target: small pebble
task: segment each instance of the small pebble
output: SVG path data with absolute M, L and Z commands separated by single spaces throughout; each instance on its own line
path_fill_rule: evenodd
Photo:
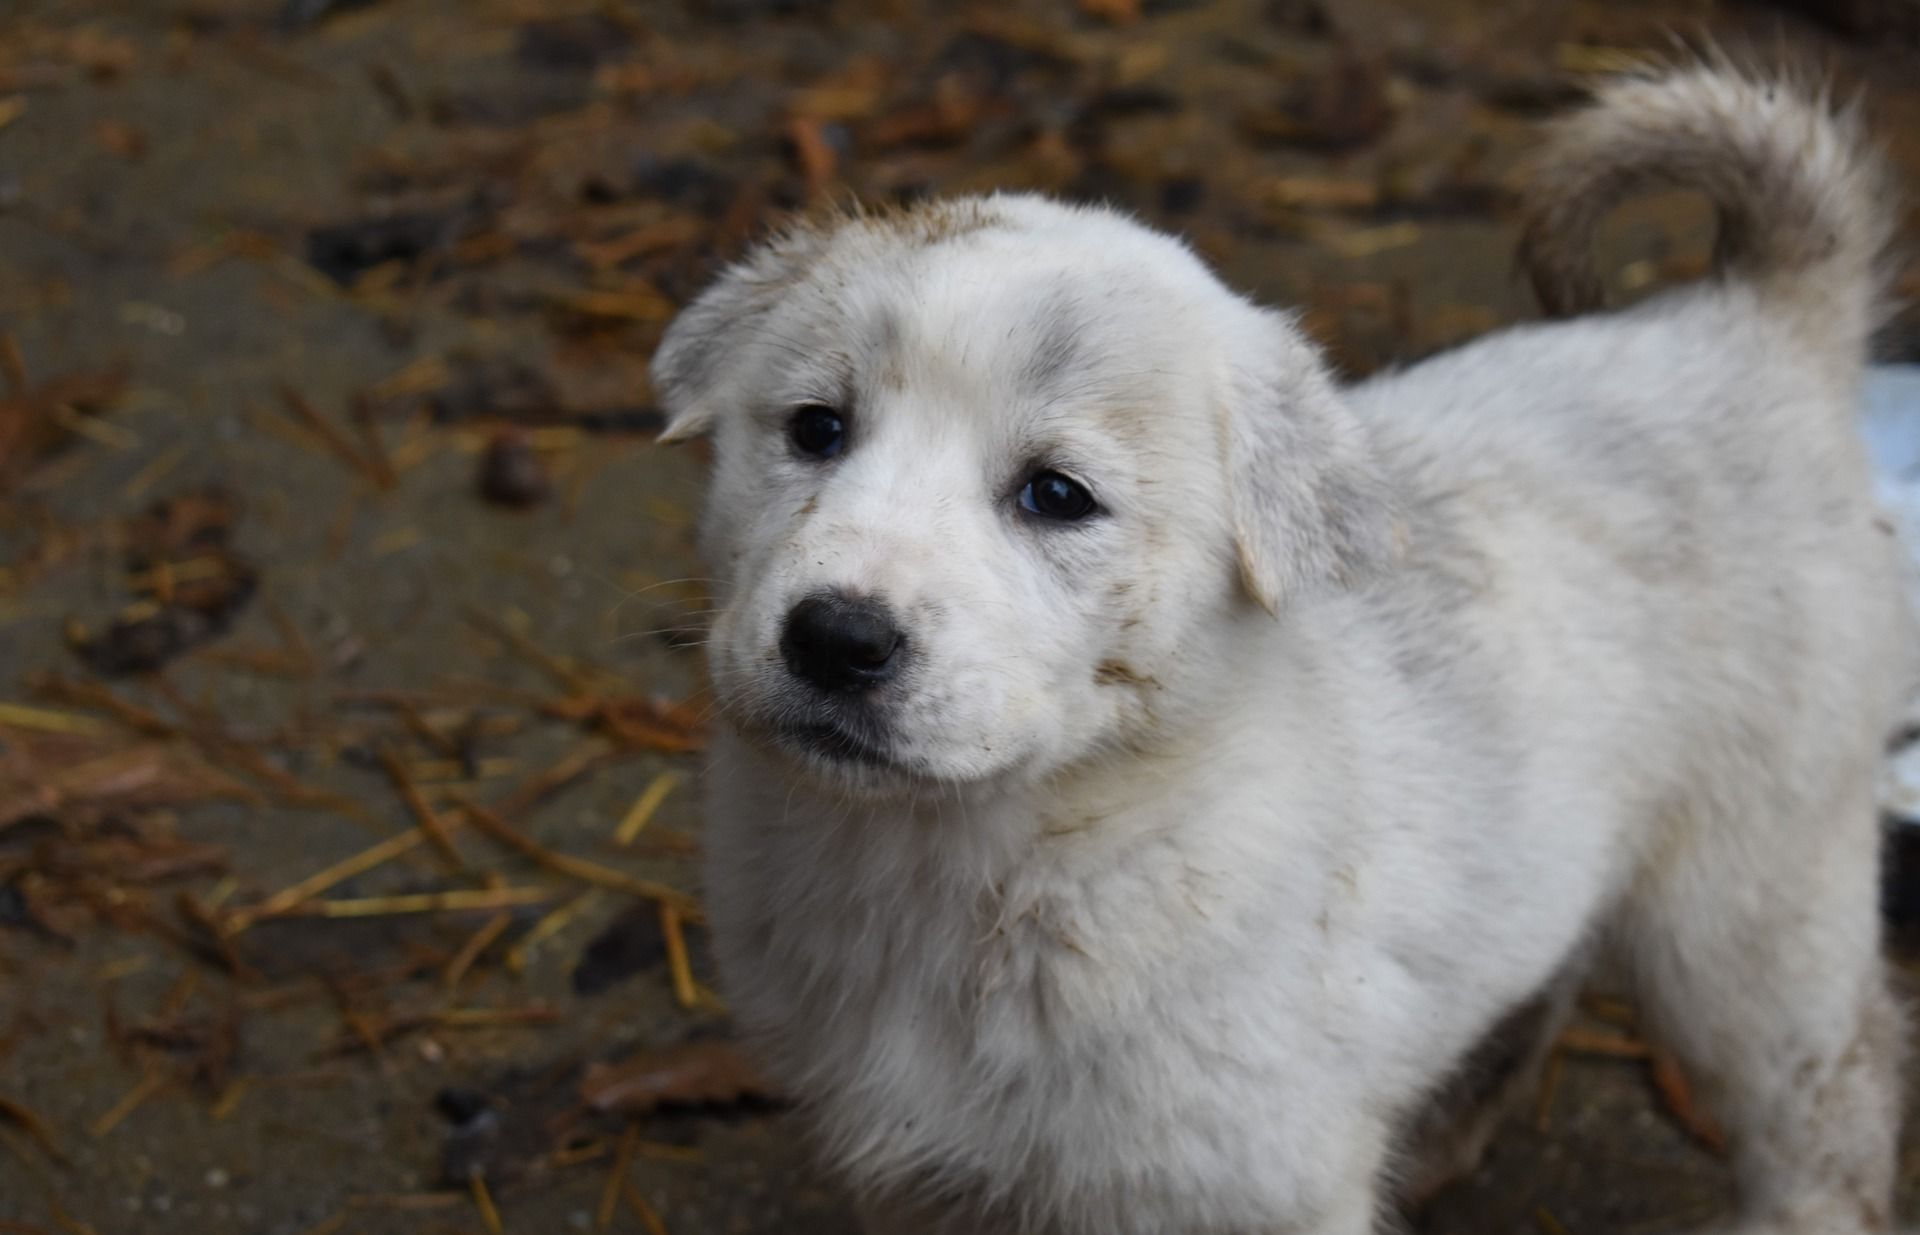
M 528 508 L 544 502 L 551 495 L 551 484 L 544 464 L 522 433 L 510 428 L 494 434 L 482 457 L 479 483 L 482 496 L 489 502 L 513 508 Z

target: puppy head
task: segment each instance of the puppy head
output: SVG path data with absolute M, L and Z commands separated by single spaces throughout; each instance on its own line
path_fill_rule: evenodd
M 745 735 L 833 784 L 876 792 L 1044 773 L 1148 735 L 1255 602 L 1276 613 L 1308 589 L 1351 581 L 1382 557 L 1392 533 L 1387 491 L 1314 352 L 1288 321 L 1230 294 L 1183 245 L 1109 212 L 999 195 L 789 232 L 730 270 L 674 322 L 653 362 L 654 386 L 670 417 L 667 440 L 711 432 L 717 457 L 702 544 L 721 586 L 709 657 L 722 710 Z

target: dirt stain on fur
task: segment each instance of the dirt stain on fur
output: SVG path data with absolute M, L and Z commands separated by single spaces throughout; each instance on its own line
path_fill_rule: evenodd
M 1161 685 L 1154 677 L 1141 673 L 1125 662 L 1117 659 L 1109 659 L 1101 661 L 1094 669 L 1094 680 L 1098 685 L 1127 686 L 1139 689 L 1158 689 Z

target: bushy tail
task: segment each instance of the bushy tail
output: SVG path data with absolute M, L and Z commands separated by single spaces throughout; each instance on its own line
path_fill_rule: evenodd
M 1622 78 L 1602 87 L 1593 105 L 1555 123 L 1523 197 L 1526 220 L 1519 258 L 1548 313 L 1568 316 L 1601 304 L 1602 284 L 1593 265 L 1594 230 L 1608 212 L 1633 194 L 1664 189 L 1696 190 L 1708 196 L 1720 219 L 1714 266 L 1721 277 L 1751 283 L 1762 295 L 1835 342 L 1863 343 L 1882 313 L 1880 259 L 1892 233 L 1894 205 L 1889 178 L 1863 140 L 1857 107 L 1834 108 L 1827 90 L 1786 79 L 1766 79 L 1721 62 Z

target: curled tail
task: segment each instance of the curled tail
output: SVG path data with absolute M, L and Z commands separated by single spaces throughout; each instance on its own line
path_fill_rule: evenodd
M 1878 322 L 1884 288 L 1877 268 L 1893 229 L 1894 198 L 1880 162 L 1864 143 L 1857 107 L 1833 108 L 1827 91 L 1786 80 L 1767 80 L 1719 63 L 1619 79 L 1602 88 L 1593 105 L 1555 123 L 1524 195 L 1525 225 L 1519 257 L 1548 313 L 1561 317 L 1598 307 L 1604 297 L 1592 256 L 1595 229 L 1610 210 L 1634 194 L 1667 189 L 1696 190 L 1709 198 L 1719 218 L 1714 267 L 1721 278 L 1745 283 L 1826 337 L 1859 345 Z

